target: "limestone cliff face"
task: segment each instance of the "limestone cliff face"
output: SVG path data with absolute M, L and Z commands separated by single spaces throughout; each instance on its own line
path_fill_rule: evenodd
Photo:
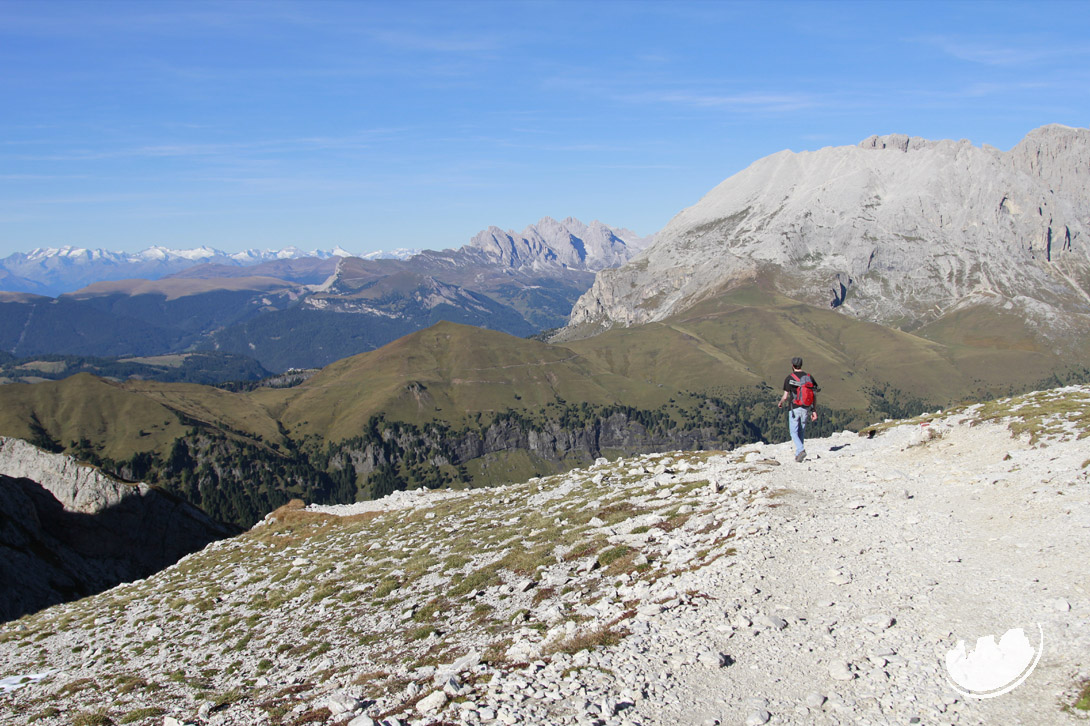
M 123 582 L 146 577 L 213 541 L 231 534 L 195 507 L 148 485 L 119 482 L 65 455 L 49 454 L 21 440 L 0 437 L 0 583 L 0 620 L 6 620 L 60 602 L 89 595 Z
M 510 268 L 544 270 L 554 267 L 596 271 L 621 264 L 646 245 L 646 241 L 627 229 L 614 229 L 597 221 L 587 225 L 571 217 L 559 222 L 546 216 L 535 225 L 530 225 L 520 233 L 502 230 L 494 226 L 482 231 L 471 240 L 467 248 L 479 250 Z
M 616 411 L 595 415 L 576 425 L 565 426 L 553 420 L 534 424 L 506 419 L 479 430 L 454 433 L 394 426 L 383 435 L 385 445 L 371 443 L 361 446 L 351 443 L 342 444 L 333 459 L 334 468 L 352 466 L 358 476 L 368 476 L 381 466 L 402 464 L 407 459 L 424 459 L 435 465 L 461 465 L 494 453 L 524 451 L 561 468 L 564 462 L 583 461 L 591 462 L 601 456 L 622 452 L 626 454 L 658 452 L 668 450 L 717 449 L 758 440 L 762 433 L 754 427 L 745 427 L 742 432 L 711 424 L 687 428 L 657 425 L 639 421 L 639 414 Z
M 1009 152 L 961 141 L 933 141 L 900 135 L 874 136 L 855 146 L 799 153 L 784 151 L 760 160 L 715 188 L 695 205 L 681 212 L 658 234 L 650 247 L 622 268 L 600 271 L 592 288 L 580 298 L 571 315 L 567 337 L 616 325 L 627 326 L 661 319 L 744 280 L 760 277 L 787 295 L 815 304 L 829 305 L 851 315 L 907 329 L 918 327 L 962 306 L 984 303 L 1016 309 L 1044 332 L 1064 334 L 1090 321 L 1090 130 L 1053 126 L 1035 130 Z

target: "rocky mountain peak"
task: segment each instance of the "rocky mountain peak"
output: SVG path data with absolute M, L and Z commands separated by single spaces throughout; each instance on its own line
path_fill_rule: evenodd
M 905 134 L 873 135 L 860 142 L 858 146 L 863 149 L 876 150 L 896 149 L 906 153 L 911 150 L 934 147 L 936 142 L 919 137 L 910 137 Z
M 1087 154 L 1088 139 L 1090 130 L 1054 124 L 1032 131 L 1010 151 L 1009 155 L 1017 169 L 1040 180 L 1051 190 L 1059 189 L 1076 193 L 1081 189 L 1084 202 L 1087 196 L 1086 190 L 1090 188 L 1090 161 Z
M 518 268 L 541 269 L 553 266 L 563 266 L 571 269 L 596 271 L 624 263 L 646 244 L 642 238 L 628 230 L 612 228 L 596 220 L 589 225 L 571 217 L 558 221 L 550 217 L 544 217 L 538 223 L 527 226 L 522 232 L 504 231 L 494 225 L 479 233 L 470 242 L 468 247 L 477 249 L 511 267 Z
M 915 329 L 967 305 L 993 305 L 1025 319 L 1042 335 L 1056 339 L 1090 326 L 1090 195 L 1090 129 L 1050 126 L 1034 131 L 1008 153 L 959 141 L 933 141 L 897 134 L 870 137 L 855 147 L 830 147 L 811 152 L 781 152 L 757 161 L 715 188 L 696 204 L 678 214 L 655 238 L 655 243 L 627 265 L 600 273 L 593 286 L 574 307 L 568 334 L 577 335 L 606 327 L 659 320 L 745 280 L 761 277 L 790 297 L 903 329 Z

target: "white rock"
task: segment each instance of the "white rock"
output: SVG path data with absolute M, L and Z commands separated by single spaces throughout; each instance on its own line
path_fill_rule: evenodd
M 745 721 L 746 726 L 761 726 L 766 723 L 771 719 L 771 714 L 766 710 L 760 709 L 752 712 L 748 715 Z
M 337 716 L 354 711 L 360 707 L 361 703 L 355 698 L 341 691 L 336 691 L 325 698 L 325 705 L 333 716 Z
M 697 657 L 697 661 L 708 668 L 717 669 L 725 667 L 732 662 L 730 657 L 724 654 L 714 651 L 702 651 Z
M 417 711 L 423 715 L 429 714 L 439 710 L 448 702 L 448 696 L 441 690 L 435 691 L 419 701 L 416 705 Z
M 841 660 L 834 660 L 829 663 L 828 669 L 829 674 L 834 680 L 845 681 L 849 681 L 853 679 L 854 675 L 851 671 L 849 664 L 845 661 Z
M 879 614 L 873 614 L 863 618 L 863 625 L 869 629 L 876 631 L 884 630 L 893 626 L 895 619 L 887 614 Z
M 376 722 L 370 717 L 364 714 L 355 717 L 348 722 L 346 726 L 376 726 Z
M 787 627 L 787 622 L 782 618 L 776 616 L 772 616 L 764 614 L 761 614 L 756 617 L 754 622 L 755 624 L 769 629 L 782 630 Z
M 450 670 L 457 674 L 462 673 L 475 667 L 481 662 L 481 656 L 478 651 L 474 650 L 456 660 L 451 666 Z

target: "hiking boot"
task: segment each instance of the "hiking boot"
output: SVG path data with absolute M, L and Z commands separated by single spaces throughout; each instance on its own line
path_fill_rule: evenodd
M 795 458 L 796 462 L 802 462 L 806 457 L 806 452 L 807 451 L 803 450 L 797 454 Z

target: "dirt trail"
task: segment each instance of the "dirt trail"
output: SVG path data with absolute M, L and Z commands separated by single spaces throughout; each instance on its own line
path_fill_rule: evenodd
M 1074 701 L 1075 683 L 1090 676 L 1090 491 L 1085 463 L 1090 457 L 1090 440 L 1070 440 L 1034 449 L 999 424 L 936 425 L 898 428 L 870 440 L 845 435 L 807 442 L 810 458 L 801 465 L 791 461 L 789 444 L 763 447 L 752 455 L 784 461 L 756 480 L 778 493 L 764 536 L 740 538 L 737 558 L 699 573 L 710 606 L 661 621 L 657 630 L 667 647 L 716 648 L 734 661 L 730 666 L 713 671 L 668 658 L 647 671 L 666 687 L 638 708 L 653 723 L 771 723 L 1065 723 L 1080 719 L 1060 709 Z M 1043 631 L 1043 652 L 1037 666 L 1023 684 L 1004 696 L 982 699 L 957 694 L 948 679 L 945 656 L 961 639 L 971 653 L 979 637 L 1000 635 L 1020 627 L 1036 651 Z

